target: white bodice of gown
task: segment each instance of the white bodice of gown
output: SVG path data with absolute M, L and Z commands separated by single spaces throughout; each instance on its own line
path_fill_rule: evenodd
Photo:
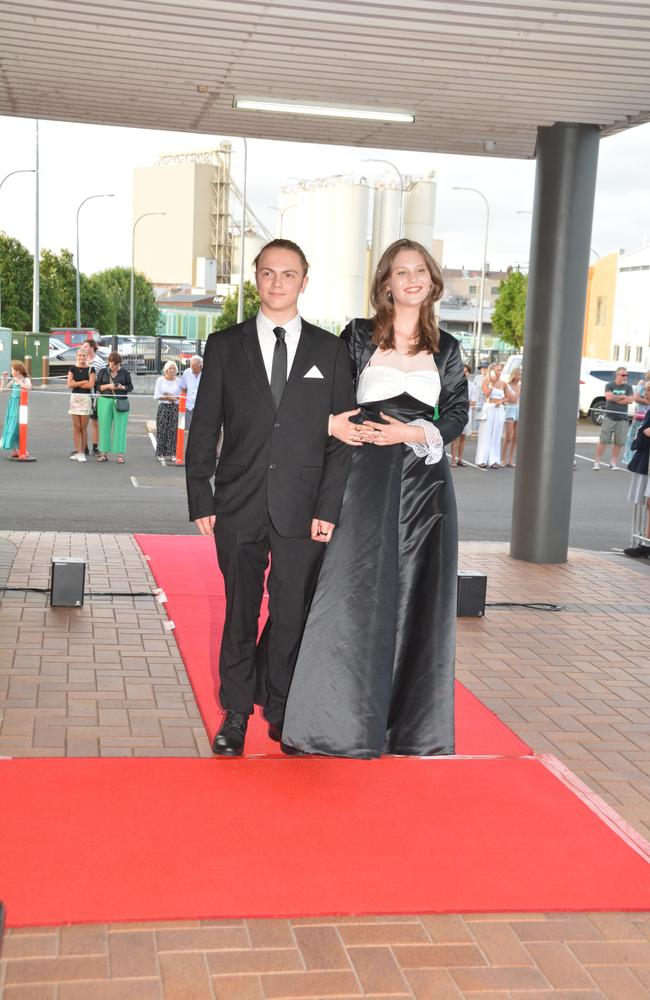
M 394 398 L 406 392 L 412 397 L 433 407 L 437 404 L 441 389 L 440 378 L 436 367 L 424 370 L 403 371 L 385 364 L 368 365 L 364 369 L 359 378 L 357 389 L 357 403 L 361 404 Z

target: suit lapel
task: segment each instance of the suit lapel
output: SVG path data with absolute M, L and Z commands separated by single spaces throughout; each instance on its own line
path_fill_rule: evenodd
M 242 346 L 249 364 L 262 390 L 265 397 L 275 412 L 275 406 L 262 356 L 257 330 L 256 319 L 252 318 L 245 322 L 242 333 Z

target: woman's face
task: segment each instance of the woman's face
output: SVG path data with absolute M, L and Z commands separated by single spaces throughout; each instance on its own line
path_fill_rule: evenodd
M 164 374 L 166 379 L 171 380 L 175 379 L 177 375 L 177 367 L 172 367 L 167 369 Z
M 426 298 L 432 287 L 432 280 L 425 259 L 419 251 L 407 249 L 403 249 L 398 252 L 394 259 L 391 271 L 387 281 L 387 289 L 391 292 L 393 300 L 396 305 L 409 306 L 419 306 Z
M 496 364 L 495 367 L 495 372 L 497 379 L 499 379 L 503 370 L 503 365 L 501 364 Z
M 76 363 L 77 367 L 88 367 L 88 357 L 86 351 L 80 348 L 77 353 L 77 358 Z

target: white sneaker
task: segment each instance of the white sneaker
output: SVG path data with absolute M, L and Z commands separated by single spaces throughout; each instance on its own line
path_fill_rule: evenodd
M 593 470 L 597 471 L 600 469 L 600 465 L 598 462 L 594 462 L 593 466 Z
M 72 460 L 77 461 L 78 459 L 78 453 L 76 452 L 74 452 L 70 454 L 69 459 Z
M 616 464 L 612 463 L 610 463 L 610 470 L 613 471 L 622 471 L 621 467 Z
M 86 457 L 84 453 L 78 453 L 76 457 L 78 462 L 84 462 L 84 464 L 87 460 Z

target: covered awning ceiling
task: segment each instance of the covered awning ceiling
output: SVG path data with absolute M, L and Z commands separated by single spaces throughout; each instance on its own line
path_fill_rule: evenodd
M 458 0 L 449 3 L 436 0 L 272 0 L 263 3 L 250 0 L 2 0 L 0 7 L 0 114 L 60 120 L 288 140 L 484 155 L 515 157 L 534 156 L 537 127 L 562 122 L 594 123 L 610 133 L 650 119 L 650 4 L 607 0 Z M 234 96 L 278 98 L 414 112 L 415 124 L 389 124 L 234 110 Z

